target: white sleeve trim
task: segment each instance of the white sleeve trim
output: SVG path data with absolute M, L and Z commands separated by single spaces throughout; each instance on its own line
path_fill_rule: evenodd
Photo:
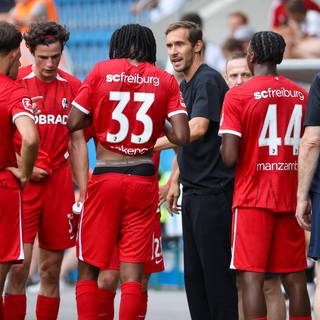
M 86 114 L 89 114 L 90 112 L 79 104 L 77 102 L 73 101 L 72 103 L 72 107 L 73 106 L 78 109 L 82 112 Z
M 183 110 L 179 110 L 171 112 L 167 115 L 168 117 L 169 118 L 175 115 L 183 113 L 187 115 L 188 114 L 187 111 Z
M 230 134 L 235 135 L 241 138 L 242 136 L 242 134 L 241 133 L 234 130 L 230 130 L 226 129 L 227 130 L 220 130 L 218 131 L 218 135 L 221 136 L 224 134 Z
M 14 116 L 12 122 L 13 120 L 13 124 L 17 118 L 21 116 L 27 116 L 31 118 L 32 120 L 36 120 L 33 118 L 35 117 L 30 114 L 31 113 L 25 112 L 20 112 L 15 115 Z

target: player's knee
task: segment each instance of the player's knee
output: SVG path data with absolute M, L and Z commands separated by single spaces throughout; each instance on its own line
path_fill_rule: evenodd
M 109 272 L 109 270 L 102 272 L 99 274 L 98 283 L 99 288 L 105 289 L 108 290 L 115 291 L 117 288 L 119 280 L 119 273 L 113 272 Z
M 45 263 L 41 265 L 40 270 L 40 278 L 42 283 L 53 284 L 55 285 L 59 283 L 59 280 L 60 266 L 56 265 L 52 265 Z

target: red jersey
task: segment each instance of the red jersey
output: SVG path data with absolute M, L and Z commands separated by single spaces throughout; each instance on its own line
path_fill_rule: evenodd
M 16 131 L 16 128 L 14 124 L 14 120 L 21 115 L 27 115 L 33 119 L 32 104 L 26 89 L 15 81 L 0 73 L 0 84 L 1 82 L 0 91 L 0 171 L 6 167 L 11 166 L 16 167 L 17 165 L 14 147 L 14 135 Z
M 157 139 L 163 132 L 165 119 L 179 113 L 187 113 L 177 82 L 173 76 L 162 70 L 146 62 L 134 66 L 126 59 L 113 59 L 108 61 L 103 61 L 96 64 L 85 80 L 72 104 L 81 111 L 91 116 L 95 134 L 100 144 L 111 151 L 125 154 L 130 156 L 147 153 L 152 150 Z
M 303 123 L 307 100 L 307 92 L 296 84 L 281 76 L 257 76 L 246 83 L 232 89 L 227 93 L 224 101 L 219 133 L 220 135 L 226 133 L 233 134 L 241 138 L 239 156 L 236 166 L 235 189 L 233 203 L 233 207 L 248 207 L 263 208 L 276 212 L 294 212 L 296 207 L 298 156 L 298 149 L 303 127 Z
M 39 96 L 43 96 L 43 99 L 37 101 L 38 108 L 42 112 L 34 117 L 40 138 L 39 153 L 35 166 L 40 167 L 46 170 L 54 170 L 68 158 L 68 144 L 70 135 L 66 126 L 67 120 L 71 107 L 71 103 L 75 96 L 81 84 L 79 80 L 73 76 L 59 69 L 56 79 L 50 83 L 44 82 L 37 78 L 30 64 L 30 66 L 20 68 L 18 77 L 18 81 L 24 85 L 31 97 Z
M 283 3 L 279 3 L 279 4 L 275 6 L 272 13 L 270 14 L 272 15 L 271 19 L 272 19 L 271 23 L 271 27 L 274 28 L 278 27 L 287 23 L 287 11 L 285 6 Z M 320 7 L 318 4 L 311 0 L 303 0 L 304 4 L 307 10 L 313 10 L 319 12 L 320 12 Z

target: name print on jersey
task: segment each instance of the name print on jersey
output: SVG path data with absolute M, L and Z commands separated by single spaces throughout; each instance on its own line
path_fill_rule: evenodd
M 254 97 L 256 100 L 272 98 L 277 97 L 299 98 L 302 102 L 304 100 L 304 96 L 302 92 L 297 90 L 292 90 L 283 88 L 274 90 L 270 88 L 266 89 L 268 90 L 265 90 L 254 92 Z
M 48 115 L 42 114 L 38 114 L 40 115 L 35 115 L 35 123 L 38 124 L 61 124 L 66 125 L 68 117 L 68 115 L 59 115 L 46 114 Z
M 120 73 L 122 74 L 107 74 L 106 77 L 106 82 L 110 82 L 108 83 L 115 82 L 131 83 L 140 84 L 150 84 L 156 87 L 158 87 L 160 83 L 160 79 L 158 77 L 152 76 L 148 76 L 146 77 L 141 75 L 137 73 L 129 75 L 128 75 L 124 72 Z

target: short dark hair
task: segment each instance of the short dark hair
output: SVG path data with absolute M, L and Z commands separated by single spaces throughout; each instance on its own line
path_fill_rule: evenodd
M 227 62 L 234 60 L 241 59 L 246 59 L 247 55 L 246 53 L 242 52 L 238 52 L 234 54 L 229 57 L 227 57 Z
M 256 57 L 256 62 L 260 64 L 265 63 L 270 63 L 279 64 L 282 62 L 285 49 L 286 45 L 284 38 L 280 34 L 270 31 L 262 31 L 254 34 L 250 42 L 249 46 L 251 50 L 255 53 Z
M 26 45 L 30 50 L 33 55 L 38 45 L 48 45 L 59 41 L 61 45 L 61 51 L 63 51 L 65 44 L 69 40 L 70 34 L 65 27 L 55 22 L 51 21 L 44 22 L 39 22 L 31 24 L 31 25 L 26 33 L 24 33 L 23 38 L 25 39 Z
M 110 59 L 120 58 L 124 58 L 135 59 L 141 62 L 148 62 L 155 65 L 156 59 L 156 42 L 153 33 L 150 28 L 137 24 L 127 24 L 118 29 L 112 34 L 110 46 L 109 51 L 109 55 Z
M 6 55 L 11 51 L 19 48 L 22 40 L 22 36 L 20 31 L 12 24 L 4 21 L 0 21 L 0 54 L 2 55 Z
M 193 22 L 189 21 L 180 21 L 170 24 L 165 33 L 167 35 L 171 32 L 180 28 L 188 29 L 189 35 L 188 39 L 194 47 L 198 40 L 203 41 L 203 34 L 201 29 L 200 26 Z
M 199 14 L 195 12 L 188 12 L 181 16 L 180 20 L 183 21 L 190 21 L 196 23 L 202 30 L 203 25 L 202 20 Z

